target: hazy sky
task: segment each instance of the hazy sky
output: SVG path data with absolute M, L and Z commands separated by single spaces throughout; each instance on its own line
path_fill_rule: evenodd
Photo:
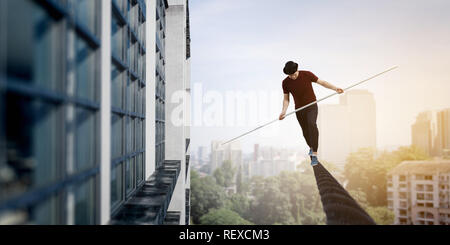
M 394 0 L 363 1 L 359 0 L 338 1 L 260 0 L 190 0 L 192 51 L 192 84 L 201 83 L 204 93 L 211 91 L 222 93 L 226 91 L 256 91 L 279 92 L 279 99 L 271 102 L 277 108 L 270 119 L 276 118 L 281 110 L 282 104 L 281 82 L 285 76 L 282 72 L 283 64 L 290 59 L 300 63 L 300 69 L 312 71 L 320 78 L 340 87 L 345 87 L 395 65 L 400 66 L 397 70 L 360 87 L 373 93 L 376 101 L 377 133 L 377 146 L 381 148 L 394 145 L 408 145 L 411 141 L 411 126 L 417 114 L 424 110 L 450 107 L 450 0 Z M 251 151 L 254 143 L 307 149 L 295 116 L 277 124 L 278 133 L 269 137 L 253 134 L 242 139 L 241 143 L 245 151 Z M 193 150 L 200 145 L 209 146 L 212 140 L 226 140 L 245 132 L 253 127 L 210 127 L 193 125 L 191 134 Z M 320 86 L 313 85 L 318 99 L 333 92 Z M 337 96 L 324 103 L 330 104 L 339 102 Z M 200 112 L 194 108 L 192 118 Z M 200 95 L 193 90 L 193 97 Z M 292 102 L 289 111 L 293 109 Z

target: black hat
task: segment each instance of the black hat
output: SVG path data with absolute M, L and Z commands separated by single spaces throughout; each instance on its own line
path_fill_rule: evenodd
M 298 64 L 292 61 L 288 61 L 290 62 L 287 62 L 283 70 L 283 72 L 287 75 L 291 75 L 295 73 L 298 69 Z

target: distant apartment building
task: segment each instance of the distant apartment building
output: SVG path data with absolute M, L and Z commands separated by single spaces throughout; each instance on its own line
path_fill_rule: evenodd
M 433 140 L 434 136 L 433 127 L 433 115 L 432 111 L 427 111 L 425 112 L 419 113 L 414 124 L 412 125 L 411 129 L 412 141 L 412 145 L 413 145 L 419 148 L 428 155 L 432 155 L 433 149 Z
M 297 151 L 289 149 L 278 149 L 274 147 L 270 146 L 260 146 L 257 144 L 255 144 L 254 150 L 252 158 L 245 161 L 242 169 L 244 175 L 246 179 L 257 176 L 267 177 L 280 175 L 279 174 L 284 171 L 296 171 L 296 165 L 301 162 Z
M 225 145 L 222 145 L 223 141 L 213 141 L 211 144 L 210 170 L 210 173 L 212 173 L 218 168 L 226 161 L 230 161 L 236 168 L 242 164 L 243 160 L 242 155 L 242 151 L 241 146 L 239 141 L 229 143 Z
M 342 168 L 344 164 L 349 153 L 358 151 L 359 149 L 368 147 L 376 149 L 376 106 L 373 94 L 366 90 L 351 90 L 341 96 L 339 104 L 333 105 L 319 105 L 318 125 L 319 129 L 319 154 L 321 159 L 334 163 Z
M 291 172 L 295 171 L 295 162 L 285 159 L 271 159 L 267 160 L 261 159 L 255 162 L 253 161 L 248 165 L 249 169 L 248 173 L 250 177 L 260 176 L 265 177 L 278 176 L 281 172 L 286 171 Z
M 259 146 L 260 148 L 259 144 L 254 144 L 253 160 L 253 161 L 257 161 L 259 157 L 260 153 L 259 150 Z
M 197 161 L 199 165 L 203 165 L 208 159 L 207 154 L 207 150 L 205 146 L 199 146 L 197 152 Z
M 0 224 L 66 224 L 70 225 L 113 224 L 189 224 L 189 124 L 189 88 L 190 66 L 189 9 L 187 0 L 1 0 L 0 6 Z M 173 103 L 172 98 L 175 94 L 186 99 Z M 175 111 L 180 116 L 178 124 L 171 118 Z
M 394 211 L 395 217 L 394 224 L 413 225 L 450 225 L 450 161 L 446 160 L 435 160 L 433 161 L 406 161 L 402 163 L 388 173 L 387 194 L 388 208 Z

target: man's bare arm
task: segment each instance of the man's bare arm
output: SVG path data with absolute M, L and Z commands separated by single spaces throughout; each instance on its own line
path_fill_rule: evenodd
M 281 120 L 283 120 L 287 111 L 290 101 L 289 96 L 289 94 L 284 94 L 283 103 L 283 108 L 279 118 Z
M 321 85 L 326 88 L 330 89 L 339 93 L 343 93 L 343 90 L 342 89 L 335 86 L 323 80 L 319 79 L 318 79 L 317 83 Z

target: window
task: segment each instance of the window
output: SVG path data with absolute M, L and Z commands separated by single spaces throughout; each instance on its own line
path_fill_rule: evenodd
M 84 26 L 86 28 L 92 33 L 94 34 L 98 34 L 96 20 L 95 15 L 96 17 L 96 9 L 97 1 L 87 0 L 71 0 L 73 5 L 75 6 L 75 16 L 76 20 L 79 24 Z
M 96 152 L 99 152 L 96 148 L 96 141 L 97 137 L 95 128 L 96 128 L 95 112 L 81 108 L 77 108 L 76 113 L 77 120 L 76 125 L 76 131 L 75 135 L 76 141 L 75 153 L 76 159 L 76 170 L 81 171 L 86 169 L 91 168 L 96 164 L 97 160 Z
M 419 184 L 416 186 L 416 190 L 419 191 L 424 191 L 424 185 L 423 184 Z
M 417 198 L 416 196 L 417 200 L 424 200 L 424 194 L 422 193 L 417 193 Z
M 138 70 L 145 65 L 143 57 L 143 47 L 141 45 L 145 40 L 145 36 L 139 34 L 137 27 L 140 25 L 145 26 L 143 18 L 137 18 L 142 15 L 143 1 L 112 0 L 112 37 L 111 41 L 112 53 L 113 66 L 111 71 L 112 121 L 112 148 L 111 209 L 112 213 L 116 212 L 124 202 L 139 186 L 143 184 L 145 168 L 144 162 L 145 156 L 143 138 L 145 134 L 145 87 L 144 80 L 146 75 Z M 126 21 L 122 22 L 123 17 Z
M 115 159 L 121 157 L 123 153 L 123 129 L 122 131 L 123 125 L 123 118 L 113 112 L 111 121 L 112 125 L 111 130 L 111 154 L 112 159 Z
M 41 225 L 55 225 L 59 223 L 58 221 L 59 217 L 57 212 L 53 211 L 59 208 L 58 201 L 56 196 L 52 196 L 46 200 L 41 203 L 37 205 L 33 208 L 31 214 L 32 216 L 31 221 L 32 219 L 32 224 Z
M 96 84 L 98 80 L 96 71 L 96 67 L 97 63 L 96 54 L 92 48 L 88 46 L 87 42 L 78 37 L 76 39 L 76 50 L 77 54 L 76 63 L 76 85 L 77 97 L 90 100 L 95 100 L 96 96 Z
M 400 192 L 399 194 L 399 198 L 402 199 L 406 199 L 407 197 L 407 196 L 406 192 Z
M 126 191 L 127 195 L 131 193 L 133 191 L 134 187 L 134 181 L 135 175 L 133 174 L 134 172 L 134 158 L 129 159 L 131 160 L 127 160 L 125 168 L 126 174 Z
M 118 58 L 122 61 L 124 61 L 124 42 L 125 28 L 120 24 L 115 15 L 113 15 L 112 18 L 112 41 L 111 48 L 112 54 Z
M 0 118 L 2 129 L 5 133 L 0 139 L 0 153 L 6 152 L 0 159 L 2 175 L 0 183 L 0 206 L 9 201 L 8 211 L 20 214 L 20 223 L 45 224 L 67 224 L 69 215 L 67 208 L 71 202 L 65 194 L 73 189 L 76 198 L 75 219 L 79 219 L 80 223 L 96 224 L 96 200 L 88 197 L 96 193 L 87 190 L 86 180 L 90 179 L 89 189 L 95 190 L 95 180 L 98 173 L 98 138 L 99 126 L 96 121 L 99 108 L 99 98 L 97 89 L 100 61 L 98 57 L 99 43 L 95 44 L 98 37 L 97 25 L 99 17 L 95 14 L 98 10 L 96 1 L 53 1 L 57 8 L 51 9 L 42 1 L 16 0 L 4 2 L 5 11 L 15 14 L 8 14 L 6 18 L 6 46 L 0 46 L 1 54 L 6 53 L 6 75 L 6 88 L 1 95 L 3 110 Z
M 111 106 L 119 109 L 123 109 L 123 88 L 125 79 L 125 75 L 123 71 L 120 71 L 114 64 L 110 67 L 112 67 L 111 77 L 112 81 L 111 88 Z
M 399 209 L 399 215 L 402 216 L 407 216 L 407 210 L 403 209 Z
M 123 173 L 121 164 L 118 165 L 112 168 L 111 173 L 111 205 L 112 207 L 116 207 L 123 199 L 123 191 L 122 186 L 123 188 L 122 179 L 122 175 Z
M 95 206 L 95 180 L 96 179 L 92 178 L 81 185 L 76 188 L 75 193 L 75 225 L 90 225 L 95 224 L 96 219 L 95 214 L 96 207 Z

